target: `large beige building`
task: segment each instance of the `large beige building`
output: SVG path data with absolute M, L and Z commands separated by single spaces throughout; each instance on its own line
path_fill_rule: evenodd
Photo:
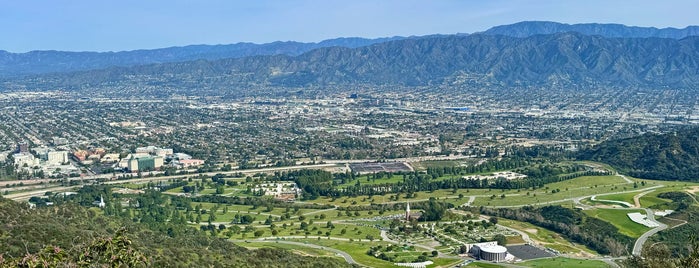
M 141 171 L 147 171 L 154 170 L 158 169 L 162 167 L 164 163 L 164 158 L 161 156 L 149 156 L 145 157 L 133 157 L 128 160 L 128 164 L 127 168 L 132 172 Z
M 49 165 L 60 165 L 68 162 L 68 152 L 66 151 L 50 151 L 52 152 L 47 152 L 46 160 L 46 164 Z

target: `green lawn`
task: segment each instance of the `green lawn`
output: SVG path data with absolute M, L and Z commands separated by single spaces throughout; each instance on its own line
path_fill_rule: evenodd
M 469 267 L 474 267 L 491 268 L 496 268 L 505 267 L 505 266 L 492 263 L 480 262 L 473 262 L 466 266 Z
M 540 259 L 523 262 L 518 264 L 519 265 L 529 267 L 555 267 L 578 268 L 605 268 L 610 266 L 602 261 L 596 260 L 570 259 L 566 258 L 556 257 L 554 258 Z
M 330 237 L 337 238 L 359 240 L 369 242 L 368 237 L 370 235 L 375 242 L 381 240 L 379 229 L 371 227 L 353 225 L 349 224 L 335 223 L 333 228 L 327 228 L 327 222 L 314 222 L 314 224 L 308 226 L 306 230 L 300 229 L 301 223 L 297 221 L 295 222 L 285 221 L 287 222 L 273 222 L 276 226 L 274 230 L 278 231 L 277 235 L 272 235 L 272 228 L 259 226 L 253 230 L 260 230 L 264 231 L 261 237 L 286 237 L 291 236 L 314 237 L 319 236 L 325 238 L 327 237 L 326 232 L 330 232 Z M 254 231 L 246 233 L 243 232 L 236 234 L 228 238 L 235 239 L 254 239 Z M 238 225 L 241 229 L 245 229 L 246 225 Z M 283 228 L 283 223 L 287 223 L 287 227 Z M 220 234 L 223 235 L 225 231 Z M 256 225 L 259 218 L 255 223 Z M 343 229 L 345 230 L 343 235 Z
M 544 244 L 544 246 L 552 248 L 564 253 L 568 253 L 575 254 L 581 252 L 585 252 L 593 254 L 598 254 L 595 252 L 582 245 L 575 244 L 574 246 L 562 236 L 559 234 L 549 230 L 529 223 L 500 218 L 498 222 L 499 224 L 513 228 L 527 233 L 529 237 Z
M 633 238 L 637 238 L 647 231 L 651 229 L 643 225 L 634 222 L 629 219 L 627 215 L 629 213 L 635 212 L 639 212 L 645 215 L 645 210 L 613 209 L 605 209 L 599 208 L 592 210 L 585 210 L 584 212 L 590 216 L 598 218 L 608 222 L 618 228 L 620 233 L 629 236 Z
M 659 198 L 650 194 L 646 194 L 639 199 L 639 201 L 642 207 L 650 207 L 662 204 L 671 202 L 670 200 Z
M 366 254 L 370 247 L 375 246 L 380 244 L 385 246 L 390 244 L 383 242 L 356 242 L 358 241 L 351 242 L 322 239 L 302 239 L 300 240 L 291 240 L 293 241 L 297 241 L 330 247 L 347 253 L 352 256 L 354 260 L 363 265 L 370 267 L 375 267 L 379 268 L 384 267 L 396 267 L 390 262 L 384 261 Z
M 336 253 L 319 249 L 314 248 L 288 244 L 281 243 L 267 242 L 248 242 L 246 243 L 240 243 L 239 245 L 250 249 L 267 248 L 276 248 L 290 250 L 295 253 L 302 255 L 306 255 L 320 257 L 330 257 L 340 259 L 345 262 L 344 258 L 339 257 Z
M 599 195 L 598 194 L 597 199 L 604 200 L 609 200 L 627 202 L 631 204 L 634 204 L 634 199 L 633 201 L 634 196 L 635 196 L 641 193 L 642 192 L 631 192 L 629 193 L 616 194 L 608 195 Z
M 339 188 L 347 188 L 345 187 L 356 185 L 357 181 L 358 182 L 362 185 L 369 185 L 380 184 L 393 183 L 402 182 L 403 180 L 403 176 L 401 175 L 393 175 L 389 178 L 383 177 L 385 178 L 377 179 L 370 179 L 371 175 L 365 175 L 359 177 L 355 180 L 353 181 L 349 181 L 343 184 L 338 185 Z
M 505 206 L 535 204 L 539 203 L 550 202 L 575 197 L 615 192 L 639 190 L 628 194 L 632 196 L 642 192 L 642 189 L 650 187 L 650 185 L 634 189 L 631 185 L 628 185 L 622 178 L 615 176 L 585 176 L 583 177 L 545 185 L 546 187 L 533 190 L 521 190 L 520 192 L 512 191 L 493 191 L 488 193 L 492 195 L 488 197 L 479 197 L 474 201 L 473 205 L 478 206 Z M 560 189 L 559 193 L 552 193 L 552 189 Z M 505 198 L 501 198 L 502 193 L 506 195 Z M 496 198 L 491 198 L 493 194 Z

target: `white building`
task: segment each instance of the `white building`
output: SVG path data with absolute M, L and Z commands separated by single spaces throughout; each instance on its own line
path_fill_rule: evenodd
M 68 162 L 68 152 L 66 151 L 53 151 L 51 152 L 47 152 L 46 157 L 46 164 L 49 165 L 60 165 Z
M 109 154 L 105 154 L 102 158 L 101 161 L 104 162 L 115 162 L 119 161 L 119 154 L 113 153 Z
M 162 156 L 172 155 L 173 153 L 173 149 L 169 148 L 159 148 L 155 150 L 155 155 Z
M 39 161 L 30 153 L 24 152 L 26 153 L 19 153 L 13 154 L 14 161 L 14 165 L 21 168 L 25 166 L 25 165 L 30 168 L 34 167 L 39 165 Z
M 158 148 L 159 147 L 153 146 L 147 146 L 145 147 L 140 147 L 136 148 L 135 152 L 138 153 L 145 153 L 150 154 L 155 152 Z

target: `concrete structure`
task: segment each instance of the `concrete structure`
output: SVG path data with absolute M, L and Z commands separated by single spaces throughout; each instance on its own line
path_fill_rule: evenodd
M 149 153 L 147 154 L 155 153 L 156 150 L 159 149 L 158 147 L 154 146 L 148 146 L 144 147 L 139 147 L 135 149 L 135 152 L 138 153 Z
M 189 155 L 184 153 L 174 153 L 172 157 L 173 158 L 175 158 L 179 160 L 187 160 L 192 159 L 192 156 Z
M 173 153 L 173 149 L 167 148 L 159 148 L 154 151 L 155 155 L 162 156 L 172 155 Z
M 58 137 L 53 137 L 52 140 L 52 144 L 57 146 L 60 145 L 64 145 L 68 143 L 68 140 L 64 138 Z
M 113 153 L 109 153 L 111 154 L 106 154 L 102 157 L 101 161 L 104 162 L 114 162 L 119 161 L 119 154 Z
M 137 171 L 152 170 L 156 170 L 163 166 L 164 158 L 160 156 L 149 156 L 147 157 L 133 157 L 128 160 L 128 169 L 133 172 Z
M 176 161 L 176 164 L 178 164 L 179 168 L 186 168 L 199 166 L 204 164 L 204 160 L 196 159 L 183 159 L 185 160 L 180 160 Z
M 20 168 L 24 167 L 25 165 L 29 168 L 31 168 L 39 165 L 39 161 L 30 153 L 26 152 L 22 153 L 19 153 L 13 154 L 14 161 L 14 165 Z
M 627 215 L 631 220 L 635 222 L 651 228 L 655 228 L 660 226 L 659 224 L 655 222 L 648 219 L 647 216 L 637 212 L 633 212 L 635 213 L 628 213 Z
M 68 162 L 68 152 L 66 151 L 51 151 L 53 152 L 48 152 L 46 155 L 46 164 L 49 165 L 60 165 Z
M 504 246 L 497 245 L 497 242 L 493 241 L 489 242 L 475 244 L 471 246 L 470 253 L 475 257 L 484 260 L 496 262 L 501 262 L 507 260 L 507 248 L 503 247 Z
M 255 186 L 254 191 L 263 191 L 265 196 L 274 196 L 275 199 L 287 201 L 291 201 L 295 200 L 296 196 L 300 195 L 303 191 L 293 182 L 272 182 L 270 183 L 265 183 Z

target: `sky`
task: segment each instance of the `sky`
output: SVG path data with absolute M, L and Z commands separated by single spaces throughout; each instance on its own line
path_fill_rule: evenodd
M 289 41 L 314 42 L 337 37 L 364 37 L 368 38 L 436 34 L 471 33 L 485 30 L 491 27 L 523 21 L 540 20 L 568 23 L 618 23 L 636 26 L 668 27 L 683 28 L 689 25 L 699 25 L 699 1 L 695 0 L 547 0 L 353 0 L 172 0 L 0 0 L 0 49 L 12 52 L 25 52 L 33 50 L 92 51 L 118 51 L 202 44 L 228 44 L 242 42 L 264 43 L 276 41 Z

